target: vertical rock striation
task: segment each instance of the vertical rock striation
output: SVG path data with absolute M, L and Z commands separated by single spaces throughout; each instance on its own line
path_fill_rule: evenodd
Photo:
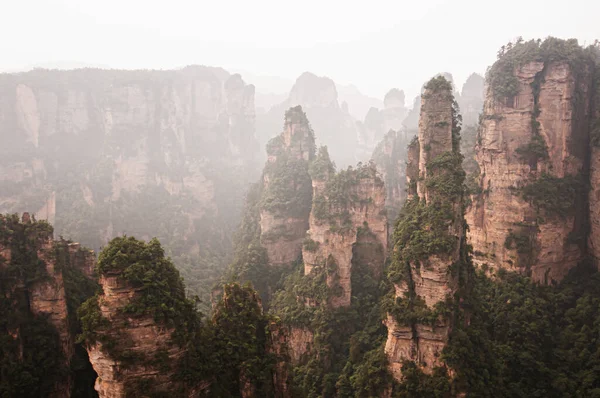
M 393 376 L 400 381 L 402 377 L 402 368 L 405 361 L 413 361 L 429 374 L 437 366 L 443 366 L 440 356 L 450 333 L 449 303 L 458 286 L 456 275 L 459 269 L 467 260 L 465 252 L 465 228 L 463 202 L 463 189 L 464 173 L 461 166 L 462 157 L 459 151 L 459 137 L 460 125 L 451 85 L 443 76 L 431 80 L 425 87 L 422 100 L 418 139 L 409 146 L 409 162 L 407 166 L 410 199 L 401 211 L 394 235 L 394 255 L 389 276 L 394 285 L 393 299 L 388 308 L 388 316 L 385 323 L 389 331 L 385 349 Z
M 596 63 L 594 73 L 594 79 L 592 103 L 592 118 L 590 136 L 590 181 L 589 204 L 590 216 L 589 214 L 590 228 L 588 242 L 589 253 L 593 260 L 597 268 L 600 268 L 600 48 L 596 47 L 595 52 Z
M 476 157 L 480 169 L 479 190 L 467 215 L 470 228 L 469 238 L 474 248 L 475 260 L 478 264 L 486 263 L 495 268 L 510 269 L 530 273 L 534 280 L 547 283 L 561 279 L 581 260 L 585 250 L 585 228 L 587 215 L 584 184 L 587 167 L 592 81 L 592 63 L 576 42 L 549 38 L 541 44 L 534 42 L 520 43 L 500 57 L 488 73 L 488 83 Z

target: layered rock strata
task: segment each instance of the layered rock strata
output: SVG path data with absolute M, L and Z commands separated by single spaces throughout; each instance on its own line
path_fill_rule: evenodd
M 480 193 L 474 197 L 466 218 L 470 227 L 469 238 L 474 249 L 475 261 L 480 264 L 486 263 L 496 269 L 500 268 L 530 273 L 534 280 L 547 283 L 561 279 L 581 260 L 585 250 L 585 228 L 587 213 L 583 190 L 583 183 L 587 167 L 587 148 L 589 140 L 590 106 L 592 81 L 589 64 L 575 70 L 567 60 L 526 62 L 515 67 L 511 72 L 517 87 L 515 95 L 508 97 L 497 94 L 491 84 L 487 89 L 476 154 L 476 159 L 480 169 Z

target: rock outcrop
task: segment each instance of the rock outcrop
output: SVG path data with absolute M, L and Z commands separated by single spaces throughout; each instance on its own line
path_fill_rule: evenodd
M 442 76 L 431 80 L 425 87 L 422 99 L 418 139 L 409 146 L 409 163 L 407 167 L 410 200 L 406 204 L 399 218 L 394 237 L 394 256 L 389 278 L 394 282 L 394 303 L 390 306 L 387 320 L 388 336 L 385 348 L 389 363 L 389 368 L 396 380 L 402 380 L 403 361 L 414 361 L 424 372 L 429 373 L 436 367 L 443 366 L 440 356 L 449 336 L 451 324 L 446 308 L 459 284 L 454 276 L 457 267 L 469 260 L 465 257 L 464 244 L 466 239 L 463 212 L 463 189 L 464 173 L 461 166 L 458 137 L 459 125 L 451 84 Z M 414 319 L 430 319 L 427 322 Z
M 308 220 L 312 195 L 311 181 L 308 172 L 308 166 L 315 156 L 315 143 L 314 134 L 306 116 L 301 107 L 297 106 L 288 110 L 285 115 L 284 131 L 278 136 L 272 139 L 267 146 L 268 161 L 263 174 L 263 191 L 260 203 L 260 242 L 267 249 L 269 264 L 274 265 L 289 264 L 297 259 L 301 253 L 302 244 L 308 225 Z
M 364 262 L 371 264 L 371 271 L 376 278 L 381 277 L 385 251 L 387 247 L 387 219 L 385 205 L 386 194 L 384 184 L 378 175 L 374 164 L 360 165 L 355 169 L 351 168 L 335 173 L 326 148 L 321 148 L 317 157 L 311 166 L 311 172 L 313 191 L 313 205 L 310 217 L 310 225 L 302 252 L 304 263 L 304 275 L 310 275 L 315 268 L 327 270 L 327 286 L 334 291 L 328 304 L 334 307 L 349 306 L 351 302 L 352 288 L 351 278 L 354 256 L 360 256 Z M 357 253 L 360 243 L 371 243 L 372 253 Z
M 561 42 L 551 38 L 541 44 L 532 42 L 518 44 L 500 58 L 490 70 L 483 114 L 476 152 L 476 159 L 480 168 L 479 189 L 467 216 L 470 227 L 469 239 L 474 249 L 475 261 L 480 264 L 485 263 L 496 269 L 501 268 L 530 273 L 534 280 L 546 283 L 560 280 L 581 260 L 585 250 L 585 228 L 587 212 L 583 190 L 587 164 L 592 86 L 592 65 L 576 42 Z M 573 52 L 568 55 L 560 53 L 562 45 L 570 46 Z M 558 54 L 548 55 L 555 50 Z
M 19 361 L 31 361 L 31 351 L 37 351 L 34 356 L 40 358 L 47 355 L 48 364 L 56 360 L 52 369 L 40 369 L 49 382 L 26 387 L 32 391 L 36 388 L 43 388 L 43 384 L 51 383 L 41 395 L 53 397 L 70 397 L 73 384 L 72 376 L 68 370 L 75 353 L 76 330 L 72 327 L 76 321 L 76 315 L 70 303 L 76 302 L 77 298 L 68 296 L 76 293 L 72 290 L 83 288 L 72 284 L 83 282 L 73 280 L 73 272 L 85 279 L 85 275 L 90 276 L 95 260 L 93 252 L 80 248 L 78 244 L 62 240 L 56 241 L 52 239 L 53 228 L 44 221 L 37 221 L 27 213 L 24 213 L 21 221 L 15 216 L 0 216 L 0 271 L 3 282 L 1 287 L 4 304 L 10 303 L 10 307 L 5 307 L 3 332 L 10 335 L 2 338 L 13 339 L 17 347 Z M 11 355 L 5 342 L 2 348 L 6 360 L 10 361 Z M 45 347 L 37 347 L 32 341 L 38 340 L 45 343 Z M 67 291 L 65 278 L 69 278 L 69 291 Z M 25 364 L 22 369 L 26 369 L 33 364 Z M 57 341 L 52 341 L 55 332 Z M 31 335 L 32 330 L 37 334 Z

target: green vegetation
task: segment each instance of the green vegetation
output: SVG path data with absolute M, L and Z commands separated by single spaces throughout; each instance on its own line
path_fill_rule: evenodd
M 65 358 L 58 332 L 47 314 L 34 314 L 30 308 L 33 292 L 47 284 L 54 286 L 54 275 L 48 275 L 45 261 L 54 261 L 54 273 L 62 273 L 67 301 L 67 317 L 71 333 L 76 332 L 79 327 L 74 311 L 81 301 L 93 294 L 96 288 L 96 284 L 81 273 L 65 254 L 69 242 L 61 240 L 49 247 L 45 246 L 53 234 L 52 227 L 45 221 L 20 222 L 18 215 L 0 215 L 0 247 L 10 249 L 10 261 L 0 255 L 0 336 L 0 396 L 11 396 L 34 397 L 47 396 L 59 386 L 67 386 L 68 377 L 73 377 L 72 394 L 83 397 L 93 397 L 98 396 L 93 389 L 95 374 L 89 365 L 86 352 L 76 345 L 73 358 Z M 37 253 L 44 253 L 44 261 Z M 66 366 L 69 359 L 71 367 Z
M 157 323 L 166 327 L 175 328 L 174 338 L 179 345 L 184 345 L 198 326 L 198 319 L 194 302 L 186 298 L 183 282 L 171 261 L 167 258 L 159 241 L 155 238 L 148 243 L 138 240 L 133 237 L 117 237 L 112 240 L 99 255 L 97 270 L 102 276 L 116 276 L 127 282 L 137 293 L 133 299 L 120 310 L 129 315 L 135 317 L 152 316 Z M 84 333 L 93 332 L 98 327 L 94 323 L 97 318 L 94 314 L 98 299 L 92 297 L 91 301 L 96 300 L 96 306 L 92 301 L 82 308 L 80 314 L 83 324 Z M 91 322 L 87 322 L 89 316 Z
M 522 193 L 523 199 L 529 201 L 539 210 L 544 210 L 544 216 L 565 218 L 574 214 L 577 198 L 585 194 L 585 184 L 581 176 L 566 176 L 562 178 L 557 177 L 544 173 L 534 181 L 522 188 Z
M 581 47 L 576 39 L 562 40 L 553 37 L 549 37 L 543 41 L 537 40 L 524 41 L 521 37 L 514 43 L 509 43 L 498 52 L 498 59 L 488 71 L 486 77 L 495 98 L 499 100 L 512 103 L 512 98 L 519 94 L 519 82 L 515 74 L 515 69 L 531 62 L 542 62 L 546 64 L 553 62 L 566 61 L 570 66 L 576 75 L 583 73 L 591 61 L 590 52 Z
M 326 146 L 321 146 L 319 149 L 315 159 L 310 163 L 309 168 L 309 173 L 312 179 L 319 180 L 327 180 L 329 176 L 335 174 L 335 166 L 331 160 Z
M 262 195 L 261 202 L 261 209 L 265 210 L 280 216 L 303 217 L 309 213 L 312 195 L 312 186 L 310 177 L 308 173 L 308 163 L 303 159 L 297 159 L 288 154 L 284 153 L 277 157 L 276 161 L 268 164 L 265 168 L 265 172 L 268 176 L 269 182 Z
M 237 283 L 223 285 L 223 294 L 215 309 L 211 321 L 203 325 L 196 335 L 195 340 L 191 341 L 185 354 L 178 365 L 178 371 L 174 377 L 192 387 L 207 380 L 210 384 L 207 396 L 214 397 L 239 397 L 242 390 L 248 388 L 245 382 L 249 385 L 253 396 L 274 396 L 271 374 L 277 358 L 267 350 L 270 339 L 270 328 L 274 326 L 276 321 L 263 313 L 256 291 L 248 285 L 243 286 Z

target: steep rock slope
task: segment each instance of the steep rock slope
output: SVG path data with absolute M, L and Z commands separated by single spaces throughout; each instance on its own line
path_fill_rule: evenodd
M 187 271 L 200 264 L 206 275 L 227 256 L 229 235 L 237 223 L 246 185 L 260 174 L 257 159 L 258 144 L 255 137 L 254 87 L 245 84 L 239 75 L 231 75 L 222 69 L 194 66 L 175 71 L 129 71 L 86 69 L 69 71 L 37 70 L 25 73 L 0 75 L 0 138 L 4 144 L 0 150 L 0 212 L 30 211 L 54 224 L 57 233 L 66 237 L 75 237 L 84 244 L 97 249 L 114 236 L 124 233 L 141 237 L 158 236 Z M 190 283 L 198 276 L 188 273 Z
M 589 208 L 590 212 L 589 219 L 590 223 L 590 227 L 588 243 L 589 253 L 595 262 L 596 266 L 600 268 L 600 148 L 600 50 L 600 46 L 596 46 L 595 51 L 595 57 L 596 63 L 594 73 L 594 79 L 592 105 L 592 118 L 590 134 L 590 177 Z
M 530 273 L 534 280 L 548 283 L 553 280 L 560 280 L 580 261 L 585 250 L 585 227 L 587 215 L 584 187 L 588 151 L 593 64 L 588 55 L 574 40 L 565 41 L 550 38 L 543 42 L 520 42 L 500 56 L 488 74 L 488 85 L 478 141 L 476 158 L 480 169 L 479 189 L 467 216 L 470 227 L 469 238 L 474 248 L 475 258 L 478 263 L 487 263 L 493 267 L 517 270 Z
M 451 326 L 450 305 L 454 293 L 459 287 L 458 277 L 462 264 L 466 262 L 463 193 L 464 172 L 461 167 L 462 157 L 459 150 L 460 123 L 450 82 L 440 76 L 427 83 L 422 98 L 418 140 L 409 149 L 408 181 L 410 198 L 400 213 L 394 235 L 393 261 L 388 275 L 394 286 L 394 296 L 387 306 L 388 314 L 386 322 L 388 334 L 385 350 L 389 363 L 389 368 L 395 379 L 401 382 L 406 361 L 414 361 L 425 373 L 431 373 L 435 367 L 443 366 L 440 356 L 448 340 Z
M 24 213 L 21 222 L 17 216 L 0 216 L 0 273 L 2 296 L 2 318 L 1 327 L 3 335 L 1 351 L 3 355 L 1 390 L 12 396 L 31 394 L 26 396 L 68 397 L 91 387 L 85 385 L 88 376 L 77 372 L 75 362 L 83 360 L 76 351 L 75 343 L 78 325 L 75 311 L 84 296 L 93 294 L 94 284 L 88 277 L 95 261 L 93 252 L 81 249 L 78 244 L 62 240 L 52 241 L 52 227 L 44 221 L 35 221 L 28 213 Z

